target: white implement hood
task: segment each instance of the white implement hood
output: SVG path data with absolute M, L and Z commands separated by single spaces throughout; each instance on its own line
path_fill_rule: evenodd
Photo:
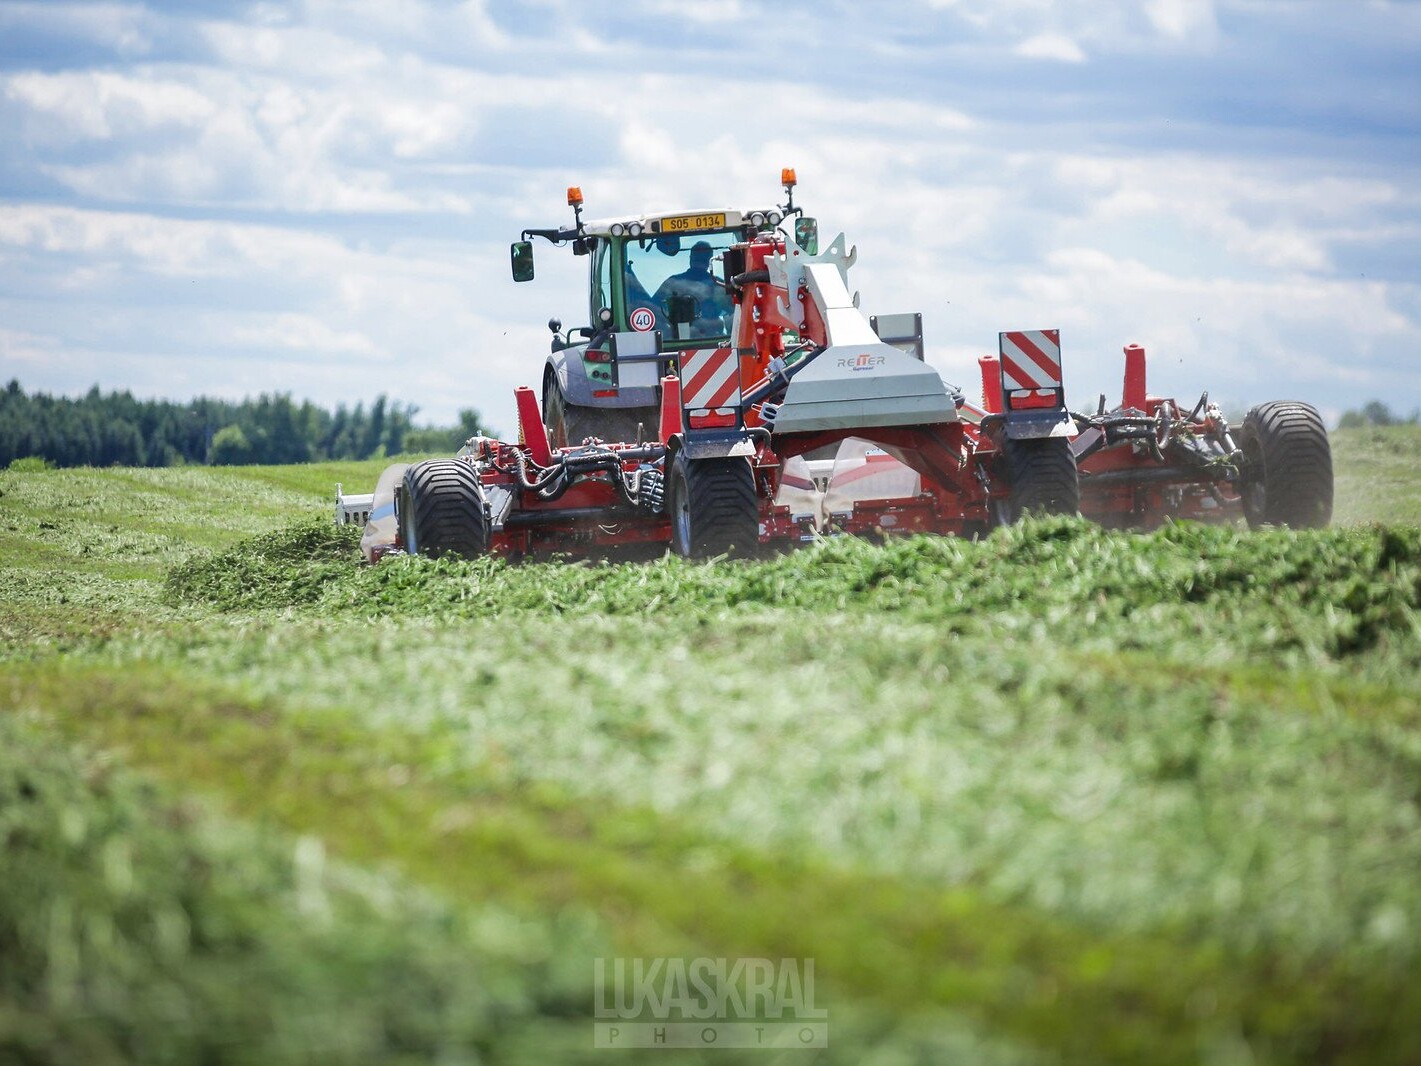
M 958 419 L 955 403 L 938 374 L 932 368 L 889 345 L 876 341 L 862 344 L 838 344 L 823 351 L 791 381 L 773 422 L 774 433 L 829 431 L 867 427 L 908 426 L 952 422 Z

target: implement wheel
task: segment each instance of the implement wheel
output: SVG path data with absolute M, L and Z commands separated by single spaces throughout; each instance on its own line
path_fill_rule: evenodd
M 486 552 L 489 541 L 489 525 L 478 476 L 472 465 L 457 459 L 437 459 L 422 462 L 409 467 L 396 494 L 396 505 L 401 540 L 407 554 L 436 558 L 445 554 L 472 558 Z
M 749 556 L 759 547 L 759 508 L 752 466 L 748 459 L 739 457 L 692 460 L 678 451 L 671 467 L 668 488 L 668 503 L 672 526 L 672 548 L 680 556 L 701 559 L 722 555 Z
M 1004 449 L 1010 492 L 1008 507 L 1008 522 L 1015 523 L 1028 513 L 1063 515 L 1079 514 L 1079 486 L 1076 461 L 1065 438 L 1005 440 Z
M 1246 519 L 1250 528 L 1270 524 L 1301 528 L 1325 528 L 1330 522 L 1333 505 L 1333 471 L 1329 439 L 1322 418 L 1313 406 L 1299 402 L 1279 401 L 1257 405 L 1247 413 L 1238 438 L 1244 457 L 1240 487 Z
M 607 408 L 583 406 L 569 402 L 555 383 L 550 381 L 546 390 L 543 405 L 543 420 L 548 432 L 549 442 L 554 449 L 581 445 L 584 439 L 594 436 L 608 443 L 635 443 L 638 424 L 642 425 L 647 436 L 654 438 L 658 429 L 659 407 Z

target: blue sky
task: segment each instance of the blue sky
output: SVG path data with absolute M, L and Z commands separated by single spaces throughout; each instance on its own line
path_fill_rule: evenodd
M 97 385 L 176 399 L 283 391 L 331 405 L 385 394 L 420 407 L 420 422 L 445 422 L 469 405 L 511 430 L 513 386 L 537 381 L 553 314 L 571 326 L 585 317 L 580 260 L 540 245 L 538 282 L 517 287 L 508 279 L 507 245 L 522 228 L 565 221 L 564 188 L 581 185 L 592 217 L 642 209 L 771 203 L 782 165 L 798 169 L 798 201 L 861 251 L 851 276 L 866 312 L 923 311 L 929 358 L 948 380 L 976 389 L 975 361 L 1005 328 L 1061 328 L 1069 401 L 1081 408 L 1119 392 L 1122 345 L 1138 341 L 1151 352 L 1151 390 L 1193 400 L 1203 388 L 1232 407 L 1270 399 L 1308 399 L 1332 415 L 1376 397 L 1407 413 L 1421 402 L 1421 4 L 1370 0 L 905 0 L 784 4 L 739 0 L 564 0 L 103 3 L 0 0 L 0 379 L 70 395 Z

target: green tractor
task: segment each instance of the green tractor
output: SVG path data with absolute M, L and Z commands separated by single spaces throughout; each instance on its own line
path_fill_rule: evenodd
M 531 237 L 539 237 L 589 258 L 588 324 L 566 330 L 557 318 L 548 323 L 553 336 L 542 378 L 542 413 L 552 447 L 576 445 L 589 438 L 626 443 L 654 434 L 660 399 L 659 378 L 663 368 L 646 368 L 646 373 L 628 380 L 624 364 L 616 360 L 612 340 L 617 333 L 658 333 L 667 366 L 687 352 L 718 347 L 729 342 L 733 310 L 723 277 L 715 275 L 726 250 L 783 221 L 786 210 L 778 207 L 744 211 L 723 208 L 667 215 L 633 215 L 593 221 L 581 219 L 582 193 L 575 186 L 567 191 L 576 221 L 571 228 L 526 230 L 512 249 L 513 279 L 526 282 L 535 276 Z M 795 228 L 802 244 L 818 242 L 814 220 L 800 217 Z

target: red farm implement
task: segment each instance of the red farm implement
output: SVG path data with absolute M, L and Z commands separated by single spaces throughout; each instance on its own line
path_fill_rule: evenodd
M 784 206 L 752 210 L 719 209 L 583 221 L 581 191 L 569 189 L 572 227 L 526 231 L 511 250 L 515 281 L 533 278 L 532 236 L 589 258 L 589 325 L 564 332 L 556 319 L 540 395 L 528 386 L 517 390 L 518 441 L 472 438 L 455 457 L 389 467 L 370 496 L 337 496 L 338 519 L 366 522 L 363 550 L 370 561 L 392 551 L 426 555 L 602 554 L 639 546 L 695 557 L 742 555 L 831 535 L 949 534 L 975 536 L 1030 511 L 1086 514 L 1110 524 L 1148 525 L 1165 517 L 1245 513 L 1251 521 L 1292 521 L 1322 506 L 1296 504 L 1302 451 L 1316 446 L 1308 407 L 1264 404 L 1232 431 L 1205 401 L 1187 416 L 1171 401 L 1144 396 L 1142 351 L 1129 366 L 1125 404 L 1114 412 L 1074 416 L 1066 408 L 1057 331 L 1027 330 L 1000 333 L 998 358 L 984 360 L 984 407 L 971 404 L 923 361 L 921 314 L 863 316 L 846 280 L 857 254 L 840 235 L 820 250 L 817 223 L 793 204 L 794 173 L 786 170 Z

